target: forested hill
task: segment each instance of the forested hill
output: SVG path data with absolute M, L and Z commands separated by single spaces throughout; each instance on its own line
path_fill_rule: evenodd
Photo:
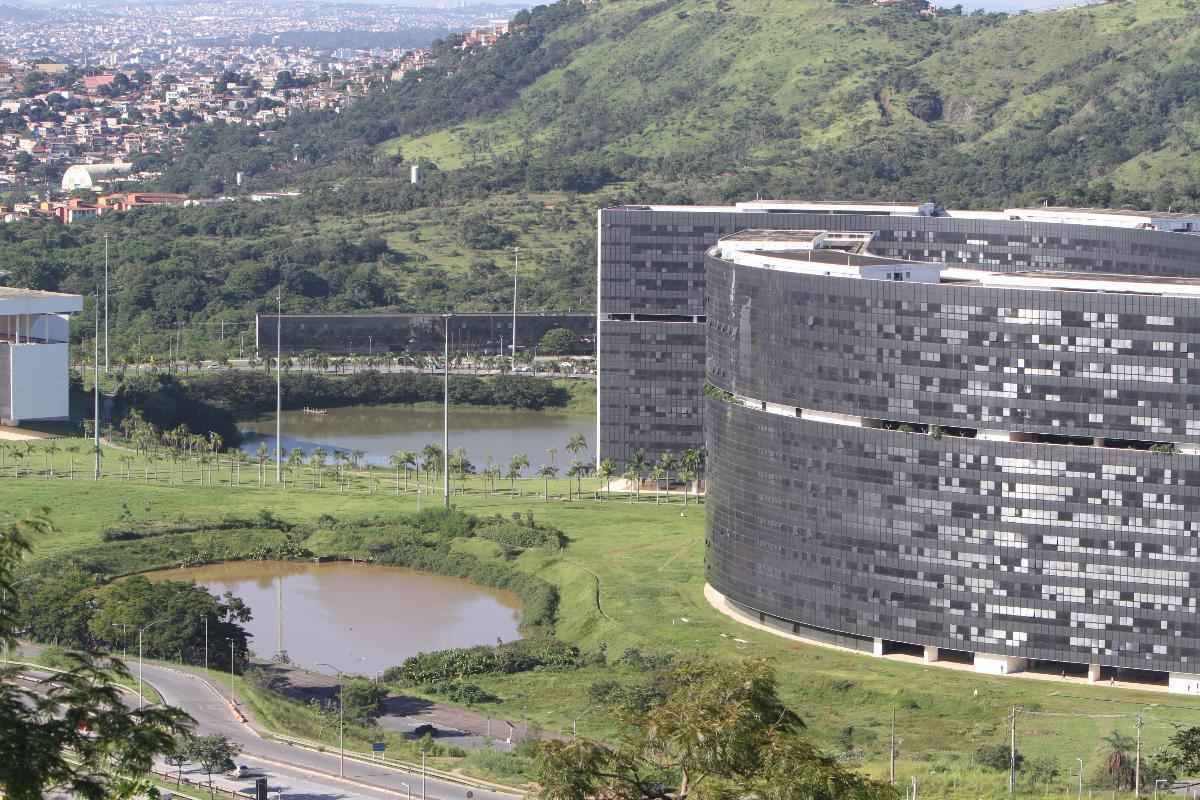
M 296 118 L 264 138 L 247 131 L 210 134 L 166 180 L 176 188 L 194 188 L 222 171 L 213 164 L 244 166 L 262 184 L 300 181 L 302 175 L 389 175 L 402 160 L 427 159 L 443 170 L 476 169 L 490 187 L 588 190 L 616 179 L 643 179 L 695 200 L 769 195 L 917 197 L 963 206 L 1038 201 L 1195 207 L 1200 201 L 1200 182 L 1190 156 L 1200 128 L 1200 4 L 1192 0 L 1129 0 L 1059 12 L 1015 15 L 942 13 L 924 18 L 908 2 L 884 9 L 856 0 L 600 0 L 586 7 L 578 0 L 563 0 L 520 15 L 516 32 L 488 51 L 462 51 L 443 41 L 437 67 L 377 89 L 342 114 Z

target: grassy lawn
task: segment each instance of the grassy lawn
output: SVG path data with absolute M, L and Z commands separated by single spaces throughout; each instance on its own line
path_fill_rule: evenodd
M 628 647 L 654 654 L 748 656 L 770 659 L 777 669 L 784 697 L 803 715 L 814 738 L 827 748 L 844 750 L 847 740 L 871 773 L 886 775 L 890 718 L 896 708 L 900 779 L 917 776 L 924 796 L 987 797 L 1003 795 L 1005 774 L 975 769 L 970 757 L 979 746 L 1006 742 L 1010 708 L 1021 705 L 1017 738 L 1026 757 L 1059 771 L 1046 788 L 1066 792 L 1079 757 L 1085 760 L 1085 779 L 1090 781 L 1102 763 L 1099 739 L 1115 729 L 1133 736 L 1135 713 L 1145 712 L 1144 746 L 1152 754 L 1172 734 L 1174 724 L 1200 724 L 1200 703 L 1187 698 L 1057 681 L 984 677 L 968 672 L 904 663 L 795 643 L 742 626 L 711 609 L 703 597 L 703 510 L 693 505 L 655 503 L 653 492 L 643 491 L 642 502 L 584 500 L 565 503 L 567 481 L 551 481 L 552 502 L 544 502 L 540 478 L 518 482 L 523 495 L 486 494 L 477 478 L 454 503 L 480 515 L 532 510 L 539 521 L 560 527 L 571 539 L 564 552 L 527 551 L 511 563 L 560 587 L 558 636 L 591 652 L 606 644 L 610 664 L 566 672 L 536 672 L 471 680 L 503 699 L 485 708 L 492 716 L 521 719 L 544 729 L 569 733 L 574 720 L 582 734 L 604 737 L 612 732 L 612 721 L 588 702 L 588 688 L 597 680 L 637 681 L 638 673 L 613 663 Z M 312 490 L 309 477 L 299 476 L 295 488 L 256 488 L 256 466 L 243 466 L 240 486 L 230 486 L 228 465 L 216 473 L 217 486 L 200 486 L 199 467 L 184 467 L 184 482 L 171 483 L 110 477 L 98 482 L 82 477 L 50 479 L 37 452 L 23 459 L 25 468 L 40 467 L 41 476 L 13 479 L 11 462 L 0 470 L 0 501 L 9 519 L 36 505 L 50 506 L 58 532 L 39 541 L 36 559 L 101 545 L 101 529 L 122 519 L 192 520 L 254 515 L 264 509 L 288 521 L 305 522 L 327 513 L 343 520 L 416 509 L 417 496 L 395 494 L 391 472 L 358 473 L 340 492 L 331 476 L 322 490 Z M 311 729 L 276 708 L 261 711 L 281 726 Z M 476 556 L 488 554 L 485 542 L 465 542 Z M 105 469 L 115 469 L 120 452 L 109 451 Z M 336 552 L 337 541 L 318 537 L 313 541 Z M 595 489 L 598 481 L 584 481 L 585 493 Z M 68 455 L 60 450 L 52 458 L 61 463 Z

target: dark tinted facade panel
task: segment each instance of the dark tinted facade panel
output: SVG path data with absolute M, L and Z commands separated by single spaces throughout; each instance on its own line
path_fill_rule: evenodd
M 867 429 L 795 419 L 709 398 L 705 416 L 709 450 L 706 549 L 707 581 L 738 604 L 779 618 L 849 635 L 1027 658 L 1185 672 L 1200 671 L 1200 628 L 1197 623 L 1196 588 L 1200 581 L 1200 468 L 1195 457 L 1112 449 L 985 441 Z
M 1144 230 L 956 217 L 883 216 L 854 213 L 824 214 L 779 212 L 738 212 L 730 209 L 622 207 L 600 211 L 600 269 L 598 312 L 602 321 L 613 315 L 690 315 L 699 318 L 708 315 L 704 254 L 720 237 L 744 229 L 804 229 L 876 232 L 870 251 L 879 255 L 983 268 L 993 271 L 1054 270 L 1188 277 L 1200 277 L 1200 237 Z M 606 397 L 607 389 L 601 384 L 601 456 L 621 460 L 636 449 L 663 446 L 675 452 L 701 444 L 698 427 L 691 429 L 693 438 L 663 444 L 629 438 L 645 430 L 627 425 L 627 417 L 642 415 L 644 410 L 617 411 L 623 401 L 621 393 Z M 703 370 L 671 370 L 672 395 L 701 394 L 704 380 Z M 1140 359 L 1162 331 L 1154 330 L 1132 338 L 1126 356 Z M 1066 317 L 1069 339 L 1092 339 L 1093 321 Z M 1152 415 L 1128 414 L 1130 418 L 1147 416 L 1147 421 L 1127 423 L 1131 437 L 1142 427 L 1178 430 L 1180 419 L 1158 425 Z M 964 324 L 963 329 L 979 344 L 977 328 Z M 601 337 L 601 363 L 612 355 Z M 1075 419 L 1083 411 L 1078 400 L 1053 401 L 1076 404 Z M 1122 320 L 1124 330 L 1134 333 L 1134 320 Z M 612 392 L 625 392 L 625 384 L 610 383 Z M 943 398 L 927 398 L 930 403 L 945 402 L 947 392 L 937 391 Z M 641 396 L 626 395 L 634 405 L 643 406 Z M 1054 421 L 1046 415 L 1028 424 Z M 1042 361 L 1054 361 L 1043 352 Z M 1065 348 L 1081 346 L 1068 341 Z M 856 379 L 870 383 L 868 375 Z
M 623 466 L 638 448 L 644 450 L 648 459 L 655 460 L 664 452 L 680 453 L 702 441 L 702 394 L 695 390 L 695 374 L 704 375 L 705 329 L 702 324 L 610 321 L 601 325 L 602 356 L 600 370 L 600 452 Z
M 729 391 L 769 402 L 901 422 L 1061 435 L 1185 443 L 1200 441 L 1200 301 L 1181 297 L 989 288 L 979 286 L 834 278 L 739 267 L 711 257 L 708 270 L 708 358 L 711 379 Z

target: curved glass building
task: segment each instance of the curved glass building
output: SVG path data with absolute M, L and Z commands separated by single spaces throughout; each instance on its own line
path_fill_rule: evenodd
M 638 391 L 608 394 L 655 360 L 638 356 L 623 326 L 648 327 L 637 339 L 659 345 L 703 329 L 705 371 L 686 370 L 696 359 L 675 360 L 644 396 L 694 398 L 687 421 L 701 424 L 708 453 L 707 564 L 709 585 L 740 611 L 783 631 L 871 652 L 915 650 L 931 661 L 953 652 L 986 673 L 1015 673 L 1034 660 L 1084 667 L 1095 680 L 1104 666 L 1169 673 L 1173 691 L 1200 693 L 1200 632 L 1196 612 L 1200 563 L 1200 238 L 1147 222 L 1078 225 L 999 212 L 881 212 L 875 208 L 798 209 L 795 203 L 776 209 L 618 209 L 601 212 L 600 400 L 602 456 L 695 446 L 686 434 L 672 442 L 668 426 L 639 441 L 638 429 L 604 417 L 606 408 L 638 400 Z M 653 269 L 656 254 L 689 269 L 688 314 L 670 316 L 672 298 L 637 317 L 605 310 L 605 255 L 631 274 Z M 646 227 L 620 225 L 621 217 L 649 214 Z M 606 243 L 605 222 L 624 231 Z M 653 401 L 631 410 L 654 418 Z

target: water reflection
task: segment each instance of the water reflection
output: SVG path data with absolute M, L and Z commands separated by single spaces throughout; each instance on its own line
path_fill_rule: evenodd
M 251 647 L 257 656 L 269 658 L 277 651 L 277 580 L 283 583 L 283 648 L 294 663 L 314 669 L 322 661 L 332 662 L 342 669 L 371 676 L 419 652 L 518 639 L 519 606 L 512 594 L 474 586 L 466 581 L 399 568 L 338 562 L 325 564 L 249 561 L 149 573 L 150 580 L 196 581 L 218 595 L 228 590 L 245 601 L 255 616 L 246 628 L 253 636 Z
M 325 415 L 312 415 L 297 411 L 284 411 L 283 416 L 283 445 L 287 451 L 298 447 L 308 455 L 319 445 L 328 451 L 363 452 L 367 463 L 387 466 L 388 458 L 397 450 L 419 451 L 428 444 L 442 444 L 442 412 L 438 408 L 401 406 L 359 407 L 328 409 Z M 450 409 L 450 449 L 464 448 L 477 469 L 486 466 L 488 459 L 503 466 L 516 453 L 525 453 L 533 466 L 549 463 L 548 449 L 557 449 L 556 463 L 564 467 L 573 457 L 564 449 L 572 434 L 582 434 L 592 449 L 595 443 L 595 423 L 593 418 L 532 411 L 501 409 Z M 252 455 L 263 441 L 270 451 L 274 446 L 274 415 L 239 425 L 250 434 L 241 447 Z M 585 460 L 594 451 L 578 455 Z

